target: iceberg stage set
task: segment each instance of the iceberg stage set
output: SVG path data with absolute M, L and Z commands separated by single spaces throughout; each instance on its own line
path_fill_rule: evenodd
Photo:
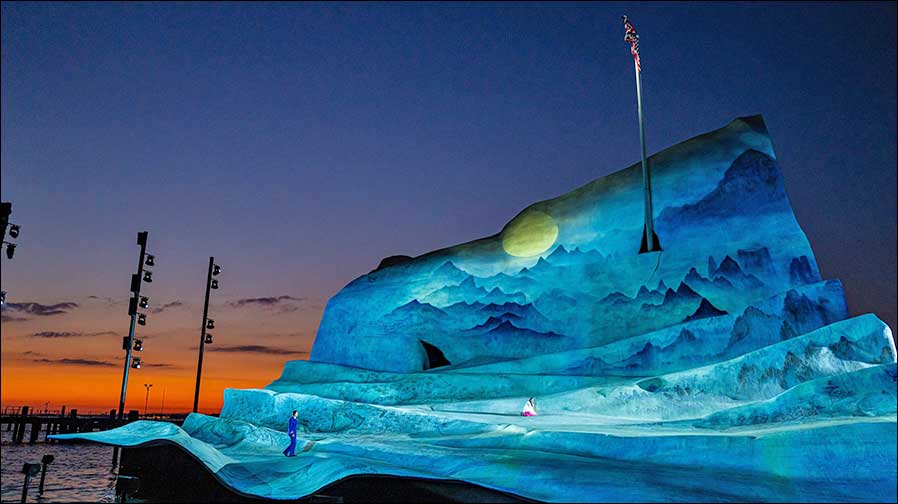
M 83 439 L 125 448 L 121 472 L 141 477 L 141 492 L 193 499 L 323 499 L 322 494 L 353 500 L 424 498 L 431 500 L 640 501 L 896 501 L 896 350 L 890 329 L 873 314 L 850 317 L 840 280 L 821 278 L 812 250 L 791 209 L 772 144 L 762 118 L 754 115 L 676 145 L 649 158 L 653 179 L 655 228 L 664 252 L 638 254 L 643 228 L 643 180 L 639 163 L 561 196 L 531 205 L 507 223 L 499 234 L 415 257 L 394 256 L 349 284 L 328 301 L 309 361 L 288 361 L 280 377 L 264 389 L 226 390 L 220 417 L 191 414 L 181 426 L 141 420 L 111 431 L 53 436 L 58 439 Z M 297 456 L 285 457 L 287 421 L 293 409 L 299 412 Z M 535 397 L 537 417 L 522 417 L 520 411 L 529 397 Z

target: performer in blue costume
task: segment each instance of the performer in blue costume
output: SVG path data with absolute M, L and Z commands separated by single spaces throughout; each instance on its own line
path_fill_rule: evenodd
M 290 443 L 288 447 L 283 451 L 284 455 L 290 457 L 295 456 L 296 439 L 297 427 L 297 411 L 293 409 L 292 415 L 288 423 L 288 434 L 290 437 Z

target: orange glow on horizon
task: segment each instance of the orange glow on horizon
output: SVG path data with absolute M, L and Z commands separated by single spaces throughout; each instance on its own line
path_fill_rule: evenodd
M 27 405 L 33 410 L 79 409 L 79 413 L 106 413 L 119 407 L 125 352 L 121 346 L 129 326 L 126 302 L 109 302 L 107 297 L 85 296 L 63 299 L 74 307 L 49 315 L 36 314 L 19 307 L 3 306 L 0 403 L 2 407 Z M 210 306 L 210 317 L 216 320 L 214 344 L 206 345 L 199 408 L 202 413 L 220 413 L 225 388 L 261 388 L 278 379 L 287 360 L 307 359 L 324 306 L 288 296 L 241 299 L 242 303 L 222 299 Z M 147 326 L 137 326 L 135 336 L 143 341 L 143 351 L 133 353 L 143 361 L 141 369 L 130 369 L 125 409 L 143 412 L 147 393 L 144 383 L 152 383 L 147 404 L 148 413 L 163 411 L 167 413 L 187 413 L 193 408 L 199 337 L 196 322 L 203 305 L 154 295 Z M 40 301 L 50 305 L 62 300 L 52 299 Z
M 67 411 L 76 409 L 85 414 L 102 414 L 118 408 L 121 390 L 122 369 L 110 367 L 99 369 L 86 368 L 74 369 L 79 366 L 64 366 L 24 364 L 4 359 L 0 392 L 0 404 L 3 408 L 27 405 L 32 411 L 57 410 L 65 404 Z M 143 415 L 145 401 L 147 397 L 144 383 L 152 383 L 147 404 L 148 413 L 185 413 L 192 410 L 195 384 L 195 370 L 161 371 L 150 368 L 137 369 L 131 369 L 126 397 L 125 411 L 137 409 Z M 277 378 L 279 371 L 247 367 L 242 370 L 240 378 L 225 377 L 204 372 L 201 388 L 199 413 L 217 414 L 222 408 L 224 389 L 229 388 L 263 388 Z

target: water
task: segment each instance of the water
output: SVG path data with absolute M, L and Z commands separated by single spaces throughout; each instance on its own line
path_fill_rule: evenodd
M 38 488 L 40 477 L 33 478 L 28 493 L 28 502 L 115 502 L 115 475 L 110 471 L 113 448 L 94 444 L 48 444 L 41 442 L 32 445 L 27 444 L 30 428 L 26 429 L 25 438 L 26 442 L 20 445 L 10 443 L 12 431 L 7 431 L 4 424 L 0 437 L 0 498 L 2 502 L 20 502 L 24 475 L 20 473 L 23 463 L 39 463 L 45 454 L 52 454 L 55 458 L 55 462 L 48 466 L 43 497 L 38 497 Z M 40 436 L 42 442 L 44 436 L 42 432 Z

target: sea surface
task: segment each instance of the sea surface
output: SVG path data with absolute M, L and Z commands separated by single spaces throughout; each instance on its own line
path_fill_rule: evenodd
M 24 444 L 17 445 L 10 442 L 12 431 L 7 431 L 4 424 L 0 433 L 0 488 L 0 502 L 20 502 L 24 477 L 21 471 L 23 463 L 39 463 L 45 454 L 52 454 L 56 459 L 48 468 L 44 488 L 43 498 L 38 496 L 38 488 L 40 476 L 33 478 L 29 488 L 27 502 L 115 502 L 115 474 L 110 471 L 114 448 L 90 443 L 68 444 L 47 443 L 39 442 L 33 445 L 27 444 L 30 428 L 26 429 Z M 40 433 L 40 440 L 43 441 L 44 434 Z

